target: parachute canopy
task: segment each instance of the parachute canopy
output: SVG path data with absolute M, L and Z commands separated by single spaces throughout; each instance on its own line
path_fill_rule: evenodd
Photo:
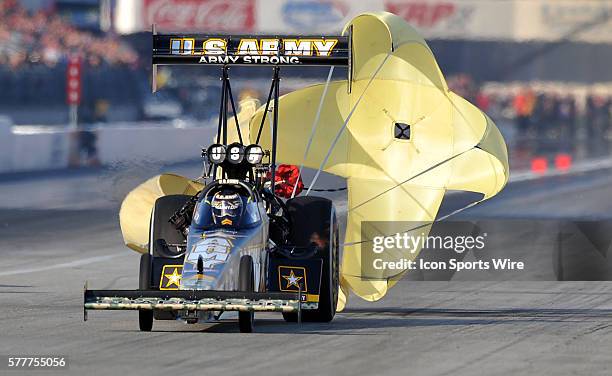
M 444 195 L 449 189 L 483 193 L 483 200 L 497 194 L 508 180 L 508 158 L 503 138 L 491 119 L 469 102 L 449 90 L 432 52 L 422 37 L 401 18 L 389 13 L 360 14 L 345 26 L 344 34 L 352 34 L 352 52 L 349 79 L 301 89 L 282 96 L 279 102 L 278 158 L 283 163 L 302 165 L 347 178 L 348 189 L 347 225 L 342 264 L 342 284 L 344 295 L 350 290 L 366 300 L 379 300 L 402 274 L 363 275 L 360 246 L 377 235 L 390 235 L 379 229 L 362 237 L 361 221 L 405 221 L 430 223 L 435 220 Z M 388 261 L 417 258 L 418 252 L 402 254 L 392 252 L 381 255 Z M 251 135 L 257 132 L 264 111 L 261 107 L 250 121 Z M 269 148 L 270 128 L 264 127 L 260 143 Z M 315 130 L 311 144 L 306 142 L 311 136 L 313 125 Z

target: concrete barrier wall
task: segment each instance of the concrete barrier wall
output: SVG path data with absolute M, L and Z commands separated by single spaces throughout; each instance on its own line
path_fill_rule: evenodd
M 52 131 L 51 132 L 35 133 L 26 132 L 22 133 L 12 134 L 12 152 L 8 159 L 11 161 L 8 171 L 26 171 L 63 168 L 67 166 L 69 146 L 68 132 Z
M 105 125 L 92 129 L 97 137 L 96 145 L 100 162 L 105 166 L 123 161 L 158 161 L 166 163 L 179 162 L 200 157 L 201 148 L 210 143 L 216 130 L 214 125 L 195 127 L 175 127 L 171 125 L 157 125 L 128 124 L 124 125 Z M 11 126 L 5 119 L 0 119 L 0 173 L 57 169 L 68 167 L 71 148 L 75 141 L 74 131 L 66 127 Z
M 202 149 L 210 144 L 216 131 L 216 127 L 208 127 L 176 128 L 161 127 L 123 128 L 106 128 L 98 130 L 98 141 L 99 155 L 102 163 L 110 163 L 128 160 L 139 160 L 173 162 L 178 162 L 199 157 Z
M 11 128 L 12 125 L 9 118 L 4 117 L 0 117 L 0 173 L 8 169 L 12 164 L 12 159 L 11 155 L 13 138 Z

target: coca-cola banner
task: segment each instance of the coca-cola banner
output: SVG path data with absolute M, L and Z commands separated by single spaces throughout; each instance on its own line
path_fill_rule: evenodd
M 238 32 L 254 32 L 256 23 L 255 16 L 255 0 L 144 0 L 143 12 L 145 25 L 155 24 L 161 31 L 178 31 L 187 30 L 191 31 Z

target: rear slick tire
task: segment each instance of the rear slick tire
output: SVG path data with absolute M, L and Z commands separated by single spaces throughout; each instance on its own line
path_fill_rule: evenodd
M 329 199 L 312 196 L 299 196 L 286 202 L 292 225 L 289 243 L 301 246 L 307 246 L 312 240 L 314 235 L 323 240 L 316 255 L 323 260 L 321 278 L 319 298 L 319 307 L 315 310 L 302 310 L 302 322 L 331 322 L 335 316 L 339 291 L 339 277 L 340 257 L 338 224 L 333 204 Z M 288 322 L 297 322 L 297 313 L 283 313 L 283 318 Z

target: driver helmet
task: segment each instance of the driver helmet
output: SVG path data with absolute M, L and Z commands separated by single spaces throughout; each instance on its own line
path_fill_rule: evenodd
M 212 213 L 213 219 L 215 224 L 225 226 L 237 226 L 240 222 L 243 210 L 243 204 L 241 196 L 237 193 L 233 191 L 221 190 L 213 195 L 211 202 Z

